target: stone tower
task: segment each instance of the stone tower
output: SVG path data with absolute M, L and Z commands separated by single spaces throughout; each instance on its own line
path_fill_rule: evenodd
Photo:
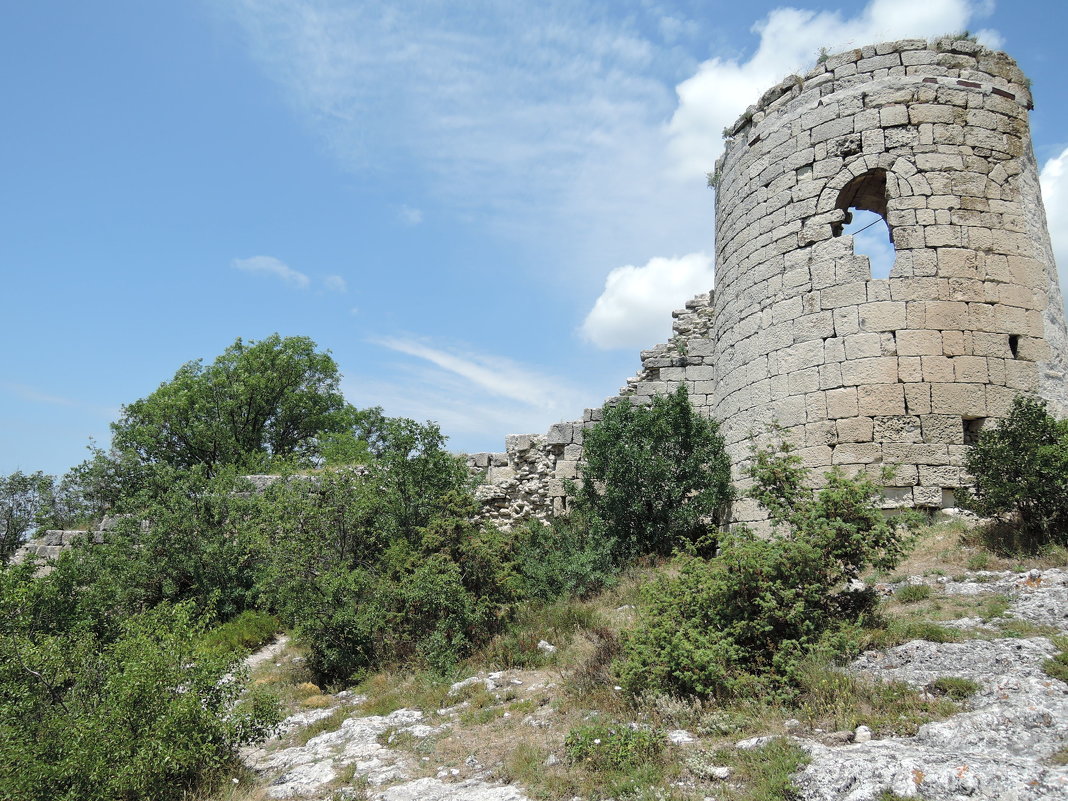
M 1068 413 L 1068 336 L 1028 129 L 1029 83 L 1012 59 L 969 40 L 901 40 L 857 49 L 825 59 L 804 76 L 791 76 L 769 90 L 726 131 L 726 149 L 710 179 L 716 186 L 716 288 L 677 311 L 673 341 L 642 353 L 642 370 L 620 394 L 647 397 L 686 383 L 695 406 L 719 421 L 738 477 L 753 436 L 775 421 L 784 429 L 817 476 L 836 465 L 847 472 L 895 470 L 886 492 L 888 505 L 936 507 L 954 506 L 954 491 L 968 480 L 961 470 L 966 445 L 984 426 L 1006 413 L 1018 392 L 1038 393 L 1060 414 Z M 561 508 L 562 479 L 575 476 L 583 427 L 597 420 L 598 410 L 587 410 L 582 422 L 555 425 L 546 437 L 510 437 L 506 454 L 476 454 L 472 464 L 489 469 L 485 497 L 495 499 L 499 520 Z M 885 221 L 895 253 L 889 278 L 873 278 L 867 257 L 855 254 L 853 238 L 842 231 L 853 210 L 873 212 Z M 760 519 L 761 511 L 741 500 L 734 511 L 738 520 Z
M 726 150 L 717 166 L 716 287 L 711 329 L 717 383 L 709 412 L 721 422 L 735 463 L 744 457 L 749 432 L 774 419 L 787 428 L 806 463 L 820 473 L 835 464 L 850 472 L 888 464 L 896 469 L 887 497 L 904 506 L 952 507 L 965 445 L 987 422 L 1005 414 L 1017 392 L 1037 392 L 1065 412 L 1065 322 L 1026 118 L 1031 102 L 1027 79 L 1010 58 L 969 41 L 900 40 L 831 56 L 803 77 L 792 76 L 767 92 L 729 129 Z M 853 237 L 841 234 L 852 208 L 874 212 L 886 221 L 896 256 L 888 278 L 873 279 L 867 257 L 854 255 Z

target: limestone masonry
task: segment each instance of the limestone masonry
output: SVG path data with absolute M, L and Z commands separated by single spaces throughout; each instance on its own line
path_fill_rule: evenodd
M 969 481 L 962 468 L 965 446 L 984 426 L 1006 414 L 1016 393 L 1027 392 L 1044 397 L 1059 416 L 1068 413 L 1068 335 L 1028 128 L 1029 82 L 1010 57 L 970 41 L 947 39 L 894 41 L 831 56 L 803 76 L 791 76 L 769 90 L 726 131 L 726 149 L 716 166 L 716 288 L 676 311 L 672 341 L 641 353 L 642 369 L 619 394 L 640 400 L 685 384 L 697 409 L 720 421 L 737 480 L 754 435 L 774 421 L 784 427 L 807 465 L 818 475 L 837 465 L 848 473 L 895 468 L 886 493 L 888 506 L 953 507 L 955 490 Z M 564 511 L 564 480 L 578 476 L 583 429 L 596 421 L 600 410 L 586 410 L 581 421 L 554 425 L 545 436 L 508 436 L 505 454 L 473 454 L 469 464 L 487 475 L 480 492 L 489 518 L 504 525 L 522 516 L 544 517 Z M 867 257 L 854 254 L 853 237 L 841 233 L 852 209 L 876 212 L 889 226 L 896 257 L 888 279 L 873 279 Z M 735 520 L 760 520 L 759 510 L 743 499 L 734 506 Z

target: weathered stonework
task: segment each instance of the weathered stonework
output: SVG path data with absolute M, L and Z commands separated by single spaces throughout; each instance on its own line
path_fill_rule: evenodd
M 642 369 L 621 393 L 639 400 L 686 384 L 695 407 L 719 420 L 738 481 L 753 438 L 777 421 L 816 475 L 836 466 L 847 472 L 896 470 L 886 492 L 889 506 L 953 507 L 955 490 L 969 481 L 962 469 L 965 446 L 983 427 L 1006 413 L 1016 393 L 1029 392 L 1047 399 L 1056 413 L 1068 413 L 1068 335 L 1028 129 L 1029 83 L 1010 57 L 967 40 L 887 42 L 832 56 L 803 76 L 792 76 L 769 90 L 728 129 L 726 148 L 716 167 L 716 289 L 677 311 L 673 341 L 642 353 Z M 525 474 L 521 490 L 497 483 L 496 508 L 544 516 L 562 510 L 562 479 L 576 476 L 583 427 L 596 419 L 597 410 L 587 410 L 582 421 L 554 426 Z M 897 256 L 888 279 L 873 279 L 867 257 L 854 254 L 852 237 L 841 233 L 851 207 L 874 212 L 886 219 Z M 479 456 L 473 462 L 496 460 L 493 470 L 519 471 L 519 450 Z M 761 511 L 743 500 L 733 509 L 737 521 L 760 519 Z

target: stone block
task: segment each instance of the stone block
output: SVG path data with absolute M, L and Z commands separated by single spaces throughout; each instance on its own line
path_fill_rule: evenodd
M 942 333 L 937 330 L 899 330 L 896 335 L 898 356 L 939 356 L 943 355 Z
M 951 382 L 955 380 L 955 370 L 953 364 L 952 359 L 942 356 L 925 356 L 921 358 L 922 368 L 923 380 L 930 383 L 941 382 Z
M 548 432 L 546 440 L 547 444 L 552 445 L 564 445 L 571 444 L 574 439 L 574 426 L 570 423 L 558 423 L 551 426 Z
M 1037 366 L 1034 362 L 1014 361 L 1007 361 L 1005 365 L 1006 371 L 1005 381 L 1008 388 L 1025 392 L 1035 392 L 1038 387 L 1038 371 Z
M 559 461 L 556 466 L 555 471 L 555 477 L 559 479 L 574 479 L 578 477 L 578 466 L 577 462 L 571 461 Z
M 841 443 L 852 442 L 871 442 L 873 437 L 873 420 L 869 417 L 855 417 L 851 418 L 838 419 L 835 424 L 837 442 Z
M 845 353 L 846 359 L 858 359 L 882 356 L 882 349 L 879 335 L 875 333 L 863 333 L 845 337 Z
M 831 390 L 826 392 L 826 417 L 832 419 L 857 417 L 858 403 L 857 389 L 853 387 Z
M 913 415 L 896 415 L 894 416 L 882 416 L 873 418 L 873 440 L 880 442 L 918 442 L 922 441 L 920 419 Z
M 925 304 L 925 327 L 929 329 L 948 330 L 963 330 L 970 329 L 967 303 L 954 301 L 932 301 Z
M 515 435 L 509 435 L 505 437 L 505 444 L 506 450 L 510 453 L 517 453 L 529 450 L 532 444 L 533 435 L 527 434 L 517 434 Z
M 913 487 L 913 505 L 917 507 L 937 508 L 941 508 L 943 492 L 940 486 L 929 487 L 921 486 Z
M 871 464 L 882 460 L 882 448 L 879 443 L 840 443 L 833 450 L 833 464 Z
M 953 359 L 956 381 L 961 382 L 986 383 L 989 378 L 986 358 L 975 356 L 960 356 Z
M 921 416 L 921 423 L 924 443 L 963 444 L 964 440 L 962 419 L 960 416 L 931 414 Z
M 881 302 L 868 303 L 858 308 L 860 330 L 871 332 L 895 331 L 906 327 L 906 306 L 904 302 L 881 301 Z
M 862 385 L 858 387 L 858 411 L 860 415 L 874 416 L 905 415 L 904 390 L 904 385 L 899 383 L 892 384 Z
M 876 384 L 898 383 L 897 357 L 879 357 L 858 359 L 842 363 L 843 384 L 847 386 L 862 386 Z
M 906 405 L 906 410 L 909 414 L 918 415 L 930 413 L 930 386 L 927 384 L 905 384 L 904 389 Z
M 964 417 L 987 417 L 985 393 L 977 390 L 975 386 L 964 384 L 950 384 L 936 383 L 931 385 L 931 394 L 932 411 L 936 414 L 953 414 Z

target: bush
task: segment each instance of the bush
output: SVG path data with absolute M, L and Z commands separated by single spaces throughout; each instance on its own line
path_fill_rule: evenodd
M 238 747 L 266 737 L 280 718 L 276 703 L 259 693 L 240 701 L 246 678 L 233 658 L 194 652 L 201 631 L 193 621 L 191 605 L 163 605 L 123 621 L 116 637 L 104 640 L 81 626 L 47 634 L 22 604 L 31 588 L 17 580 L 5 584 L 0 601 L 5 608 L 0 663 L 0 797 L 14 801 L 42 801 L 63 798 L 87 801 L 181 799 L 235 760 Z
M 246 610 L 232 619 L 208 631 L 201 640 L 201 647 L 206 650 L 239 655 L 254 650 L 271 641 L 279 631 L 280 624 L 277 618 L 264 612 L 253 610 Z
M 928 685 L 927 689 L 935 694 L 945 695 L 954 700 L 962 701 L 982 688 L 975 681 L 965 678 L 947 676 L 936 679 Z
M 960 502 L 962 506 L 983 516 L 1007 517 L 1017 520 L 1023 536 L 1016 545 L 1032 549 L 1050 544 L 1068 545 L 1068 421 L 1059 421 L 1049 414 L 1042 400 L 1022 395 L 1016 397 L 1009 414 L 996 426 L 981 432 L 976 443 L 966 454 L 965 466 L 975 479 L 974 493 L 963 492 Z
M 620 669 L 622 684 L 634 694 L 649 689 L 669 694 L 727 696 L 789 694 L 797 684 L 805 656 L 822 647 L 839 650 L 848 637 L 839 636 L 846 624 L 859 620 L 874 607 L 875 597 L 871 590 L 853 591 L 849 583 L 870 565 L 889 571 L 901 557 L 906 539 L 896 523 L 884 517 L 875 504 L 879 490 L 864 476 L 850 480 L 834 470 L 826 475 L 827 485 L 814 495 L 802 484 L 807 473 L 788 450 L 781 453 L 759 452 L 750 472 L 756 483 L 751 493 L 766 507 L 780 532 L 767 541 L 742 528 L 722 539 L 720 555 L 713 560 L 690 556 L 680 558 L 677 574 L 662 576 L 645 589 L 641 626 L 627 635 Z
M 515 554 L 516 569 L 524 581 L 524 594 L 532 599 L 549 600 L 564 596 L 584 596 L 604 588 L 613 582 L 615 573 L 612 557 L 612 542 L 591 534 L 590 528 L 581 524 L 576 520 L 557 520 L 548 525 L 533 520 L 516 532 Z
M 896 599 L 903 604 L 915 603 L 921 601 L 931 598 L 931 588 L 927 585 L 910 585 L 899 587 L 894 594 Z
M 420 427 L 410 421 L 401 421 L 382 445 L 380 454 L 366 471 L 330 471 L 309 479 L 294 479 L 276 483 L 258 499 L 255 520 L 259 541 L 258 586 L 263 602 L 280 615 L 309 647 L 309 666 L 327 683 L 349 680 L 387 663 L 415 663 L 442 672 L 501 629 L 523 592 L 523 581 L 514 568 L 512 540 L 495 529 L 471 523 L 477 507 L 469 492 L 467 472 L 442 447 L 443 441 L 435 426 Z
M 624 770 L 656 761 L 663 752 L 665 741 L 663 733 L 655 730 L 636 728 L 620 723 L 597 722 L 573 728 L 565 738 L 564 749 L 569 762 L 583 765 L 594 770 Z
M 731 498 L 730 467 L 717 423 L 698 414 L 690 405 L 684 385 L 671 395 L 654 397 L 649 405 L 637 405 L 627 400 L 604 407 L 602 420 L 584 433 L 584 455 L 581 486 L 573 489 L 576 511 L 587 518 L 595 533 L 612 541 L 617 560 L 621 561 L 643 553 L 667 554 L 684 543 L 707 545 L 708 535 L 720 521 Z

